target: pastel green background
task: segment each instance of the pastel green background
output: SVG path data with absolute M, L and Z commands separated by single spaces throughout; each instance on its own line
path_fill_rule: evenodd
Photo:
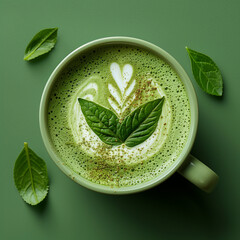
M 240 112 L 239 101 L 240 81 L 239 77 L 240 29 L 240 2 L 236 0 L 223 1 L 211 0 L 196 1 L 188 0 L 146 0 L 85 0 L 79 1 L 48 0 L 36 1 L 31 0 L 20 1 L 0 0 L 0 25 L 1 29 L 0 46 L 0 101 L 1 107 L 0 128 L 1 132 L 0 145 L 0 182 L 1 186 L 0 207 L 0 239 L 38 240 L 47 239 L 101 239 L 128 240 L 157 239 L 170 240 L 174 239 L 197 240 L 203 239 L 234 240 L 240 238 L 240 193 L 239 182 L 240 156 L 239 126 Z M 85 43 L 98 38 L 117 35 L 136 37 L 152 42 L 172 54 L 187 71 L 195 87 L 199 102 L 199 127 L 192 153 L 219 174 L 221 180 L 214 192 L 208 195 L 199 190 L 177 174 L 158 187 L 139 194 L 124 196 L 113 196 L 96 193 L 79 186 L 62 173 L 49 157 L 42 142 L 38 120 L 39 103 L 44 86 L 49 76 L 58 63 L 71 51 Z M 31 148 L 46 161 L 50 180 L 50 191 L 48 196 L 39 206 L 31 207 L 24 203 L 14 186 L 13 177 L 13 168 L 15 160 L 22 149 L 24 140 L 28 142 Z M 185 46 L 207 54 L 212 57 L 221 70 L 224 81 L 224 96 L 220 98 L 208 96 L 194 82 Z M 23 61 L 25 47 L 36 32 L 47 27 L 59 27 L 59 35 L 56 47 L 52 52 L 33 62 Z

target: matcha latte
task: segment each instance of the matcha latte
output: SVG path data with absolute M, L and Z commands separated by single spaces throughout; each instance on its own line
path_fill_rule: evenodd
M 52 141 L 58 154 L 65 165 L 84 178 L 95 183 L 116 188 L 132 186 L 149 181 L 164 173 L 177 159 L 182 151 L 188 138 L 190 126 L 190 107 L 188 97 L 183 83 L 170 65 L 154 54 L 143 49 L 123 44 L 119 45 L 115 44 L 90 49 L 75 57 L 58 76 L 52 89 L 48 107 L 48 126 Z M 107 144 L 93 131 L 85 115 L 82 107 L 79 103 L 79 99 L 83 99 L 109 110 L 116 116 L 120 124 L 125 120 L 135 111 L 150 102 L 159 99 L 164 99 L 160 115 L 154 127 L 154 131 L 142 142 L 134 146 L 130 146 L 124 142 L 117 145 Z

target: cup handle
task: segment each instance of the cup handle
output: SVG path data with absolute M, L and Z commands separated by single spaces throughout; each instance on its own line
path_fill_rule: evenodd
M 217 174 L 204 164 L 192 155 L 189 155 L 188 157 L 182 165 L 178 170 L 179 173 L 188 180 L 202 190 L 209 193 L 213 190 L 217 183 L 219 178 Z

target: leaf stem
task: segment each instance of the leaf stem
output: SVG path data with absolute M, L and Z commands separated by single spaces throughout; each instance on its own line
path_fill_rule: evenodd
M 26 157 L 27 159 L 28 165 L 30 176 L 32 189 L 35 197 L 36 201 L 38 201 L 37 194 L 36 194 L 34 186 L 32 173 L 31 168 L 30 158 L 28 148 L 28 143 L 26 142 L 24 142 L 24 148 L 26 153 Z

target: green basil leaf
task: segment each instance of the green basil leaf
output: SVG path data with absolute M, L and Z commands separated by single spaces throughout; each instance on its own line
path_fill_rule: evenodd
M 117 134 L 118 124 L 119 126 L 119 120 L 117 116 L 111 111 L 93 102 L 81 98 L 77 98 L 80 104 L 82 112 L 85 117 L 86 121 L 89 126 L 98 137 L 105 143 L 111 145 L 118 145 L 122 144 L 122 141 Z
M 28 61 L 33 59 L 48 52 L 54 47 L 57 40 L 57 34 L 58 28 L 50 28 L 48 29 L 44 29 L 37 33 L 30 42 L 27 47 L 25 51 L 24 60 L 26 60 Z
M 15 184 L 19 192 L 22 197 L 27 203 L 31 205 L 35 205 L 41 202 L 46 196 L 48 192 L 48 178 L 46 165 L 44 161 L 40 158 L 29 148 L 27 143 L 24 143 L 24 147 L 22 151 L 18 157 L 15 163 L 14 170 L 14 178 Z
M 119 134 L 124 141 L 127 146 L 129 147 L 133 147 L 143 142 L 151 136 L 157 127 L 158 121 L 162 112 L 162 109 L 164 101 L 164 96 L 163 98 L 151 101 L 143 105 L 138 108 L 124 119 L 119 129 Z
M 118 117 L 111 111 L 93 102 L 80 98 L 78 99 L 81 107 L 82 112 L 85 117 L 86 121 L 89 126 L 98 137 L 105 143 L 111 145 L 120 145 L 124 143 L 129 147 L 135 146 L 143 142 L 147 139 L 152 135 L 156 128 L 161 114 L 164 101 L 164 96 L 163 98 L 151 101 L 143 105 L 138 108 L 124 119 L 122 123 L 120 123 Z
M 193 75 L 198 84 L 206 93 L 217 96 L 222 96 L 223 90 L 223 82 L 221 74 L 219 69 L 213 60 L 209 57 L 208 56 L 193 50 L 186 47 L 186 49 L 189 55 L 191 62 Z

